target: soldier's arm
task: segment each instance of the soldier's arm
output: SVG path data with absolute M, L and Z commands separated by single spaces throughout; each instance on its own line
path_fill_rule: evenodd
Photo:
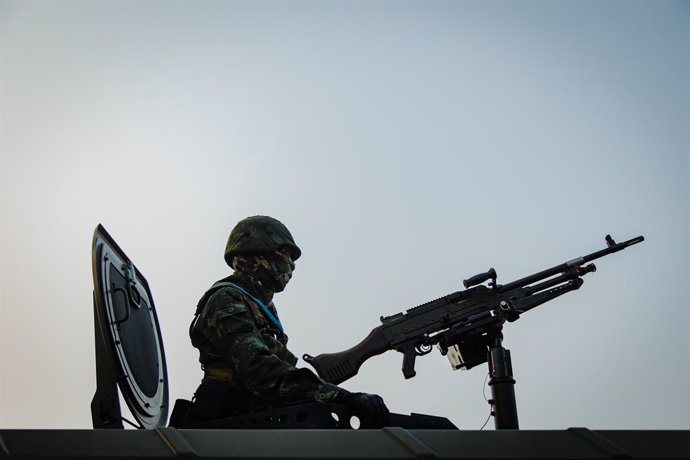
M 281 404 L 293 404 L 312 401 L 331 402 L 341 390 L 336 386 L 322 380 L 308 369 L 296 367 L 280 358 L 271 352 L 256 326 L 249 308 L 239 295 L 224 289 L 215 294 L 209 301 L 206 308 L 210 309 L 205 316 L 204 333 L 235 377 L 237 382 L 241 382 L 247 390 L 260 399 Z

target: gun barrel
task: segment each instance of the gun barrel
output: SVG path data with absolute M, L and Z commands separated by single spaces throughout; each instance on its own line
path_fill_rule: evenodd
M 585 263 L 599 258 L 612 253 L 617 252 L 635 244 L 639 243 L 644 241 L 644 236 L 639 236 L 626 241 L 611 245 L 605 249 L 598 251 L 583 257 Z
M 614 244 L 604 249 L 579 258 L 577 258 L 554 267 L 520 279 L 499 287 L 499 291 L 507 291 L 515 288 L 522 287 L 566 271 L 571 268 L 577 267 L 612 253 L 617 252 L 635 244 L 644 241 L 644 236 L 640 236 L 620 243 Z

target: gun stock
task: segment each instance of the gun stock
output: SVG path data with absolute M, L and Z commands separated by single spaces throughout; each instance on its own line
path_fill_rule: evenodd
M 335 353 L 326 353 L 313 357 L 307 354 L 303 355 L 303 359 L 315 369 L 319 376 L 325 380 L 334 384 L 339 384 L 357 374 L 360 367 L 367 359 L 391 349 L 390 341 L 387 339 L 381 326 L 373 329 L 361 342 L 347 350 Z

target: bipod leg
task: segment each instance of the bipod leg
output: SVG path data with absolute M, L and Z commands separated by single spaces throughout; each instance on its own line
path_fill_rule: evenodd
M 497 430 L 508 429 L 519 429 L 517 410 L 514 386 L 515 382 L 512 373 L 512 366 L 510 352 L 502 346 L 502 333 L 499 331 L 492 339 L 492 343 L 489 349 L 488 358 L 490 377 L 489 383 L 492 393 L 492 414 L 495 420 L 495 427 Z

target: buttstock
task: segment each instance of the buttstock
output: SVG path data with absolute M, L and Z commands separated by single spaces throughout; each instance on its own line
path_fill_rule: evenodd
M 326 353 L 313 357 L 307 354 L 303 355 L 303 359 L 314 368 L 319 376 L 325 380 L 334 384 L 338 384 L 356 375 L 364 362 L 371 357 L 382 353 L 392 348 L 391 347 L 380 326 L 371 331 L 361 342 L 347 350 L 335 353 Z

